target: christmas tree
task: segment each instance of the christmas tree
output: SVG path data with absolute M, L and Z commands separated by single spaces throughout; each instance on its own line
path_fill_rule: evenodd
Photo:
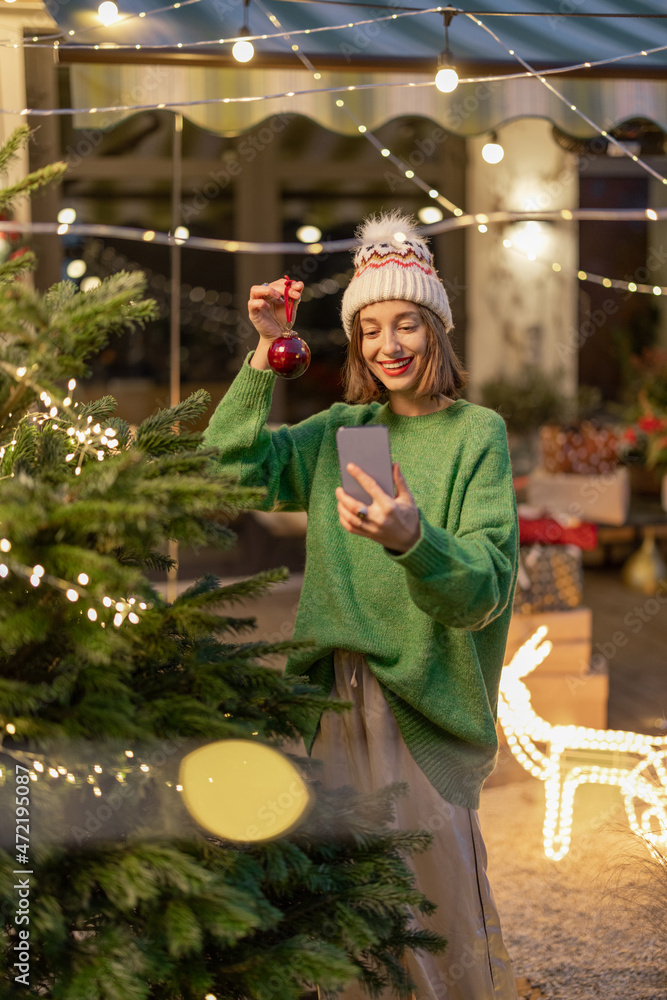
M 388 984 L 406 992 L 405 947 L 440 950 L 440 938 L 411 928 L 408 906 L 430 913 L 431 906 L 415 888 L 405 856 L 428 845 L 428 835 L 397 833 L 391 825 L 395 787 L 371 797 L 318 789 L 310 814 L 293 832 L 270 840 L 231 841 L 199 826 L 184 804 L 181 760 L 199 746 L 234 739 L 276 748 L 328 703 L 320 691 L 263 665 L 265 658 L 288 651 L 291 645 L 252 641 L 253 620 L 229 612 L 286 575 L 279 569 L 227 587 L 207 576 L 169 604 L 147 574 L 170 568 L 169 541 L 191 547 L 232 545 L 229 519 L 258 502 L 262 493 L 240 487 L 210 467 L 213 453 L 190 428 L 209 403 L 203 391 L 150 417 L 134 430 L 114 415 L 115 403 L 109 396 L 85 405 L 76 401 L 76 380 L 86 375 L 88 361 L 113 334 L 145 324 L 156 314 L 139 273 L 119 273 L 84 294 L 67 281 L 41 295 L 23 280 L 33 262 L 29 252 L 0 262 L 0 828 L 1 996 L 56 1000 L 193 1000 L 239 998 L 295 1000 L 315 985 L 332 994 L 358 976 L 372 994 Z M 15 198 L 62 174 L 64 165 L 55 165 L 0 193 L 0 212 Z M 28 135 L 20 128 L 0 152 L 0 172 Z

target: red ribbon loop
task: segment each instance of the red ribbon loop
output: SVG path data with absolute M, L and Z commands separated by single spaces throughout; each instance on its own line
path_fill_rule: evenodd
M 294 301 L 289 296 L 289 291 L 292 284 L 294 284 L 294 279 L 290 279 L 286 274 L 284 277 L 285 281 L 284 292 L 286 319 L 289 330 L 293 321 L 293 317 Z

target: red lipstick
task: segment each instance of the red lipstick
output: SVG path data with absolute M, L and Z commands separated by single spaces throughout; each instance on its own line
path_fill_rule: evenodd
M 397 359 L 391 362 L 378 362 L 387 376 L 392 377 L 399 376 L 405 373 L 408 369 L 414 357 L 410 357 Z M 387 365 L 391 365 L 391 367 L 386 367 Z

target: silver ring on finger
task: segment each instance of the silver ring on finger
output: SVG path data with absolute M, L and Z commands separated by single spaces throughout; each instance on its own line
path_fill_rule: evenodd
M 357 511 L 357 516 L 362 523 L 367 519 L 368 513 L 368 509 L 366 505 L 362 504 Z

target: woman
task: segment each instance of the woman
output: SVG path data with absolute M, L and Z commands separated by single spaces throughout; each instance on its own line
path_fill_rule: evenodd
M 452 319 L 446 292 L 434 269 L 431 254 L 411 220 L 397 213 L 366 221 L 355 256 L 355 273 L 343 296 L 342 320 L 350 342 L 346 370 L 346 403 L 338 403 L 295 426 L 271 432 L 266 426 L 275 376 L 267 362 L 268 347 L 284 328 L 283 280 L 252 287 L 248 310 L 260 341 L 215 412 L 207 432 L 207 444 L 221 448 L 221 463 L 245 484 L 266 487 L 265 508 L 308 510 L 306 569 L 294 636 L 314 640 L 315 647 L 291 656 L 287 671 L 307 675 L 335 697 L 354 703 L 349 713 L 329 713 L 304 737 L 314 756 L 324 761 L 325 782 L 371 790 L 399 780 L 408 783 L 410 792 L 396 804 L 399 827 L 431 829 L 435 838 L 429 851 L 412 859 L 419 887 L 439 907 L 434 916 L 420 921 L 449 940 L 442 956 L 412 954 L 408 961 L 418 1000 L 516 1000 L 516 990 L 485 872 L 486 857 L 476 814 L 482 783 L 494 767 L 497 748 L 495 721 L 498 690 L 515 581 L 517 550 L 516 513 L 504 423 L 496 413 L 458 398 L 465 377 L 448 340 Z M 335 434 L 340 425 L 384 424 L 389 429 L 396 496 L 391 497 L 355 465 L 348 468 L 374 500 L 366 508 L 340 487 Z M 296 304 L 304 285 L 298 281 L 288 290 Z M 344 996 L 362 995 L 353 987 Z

